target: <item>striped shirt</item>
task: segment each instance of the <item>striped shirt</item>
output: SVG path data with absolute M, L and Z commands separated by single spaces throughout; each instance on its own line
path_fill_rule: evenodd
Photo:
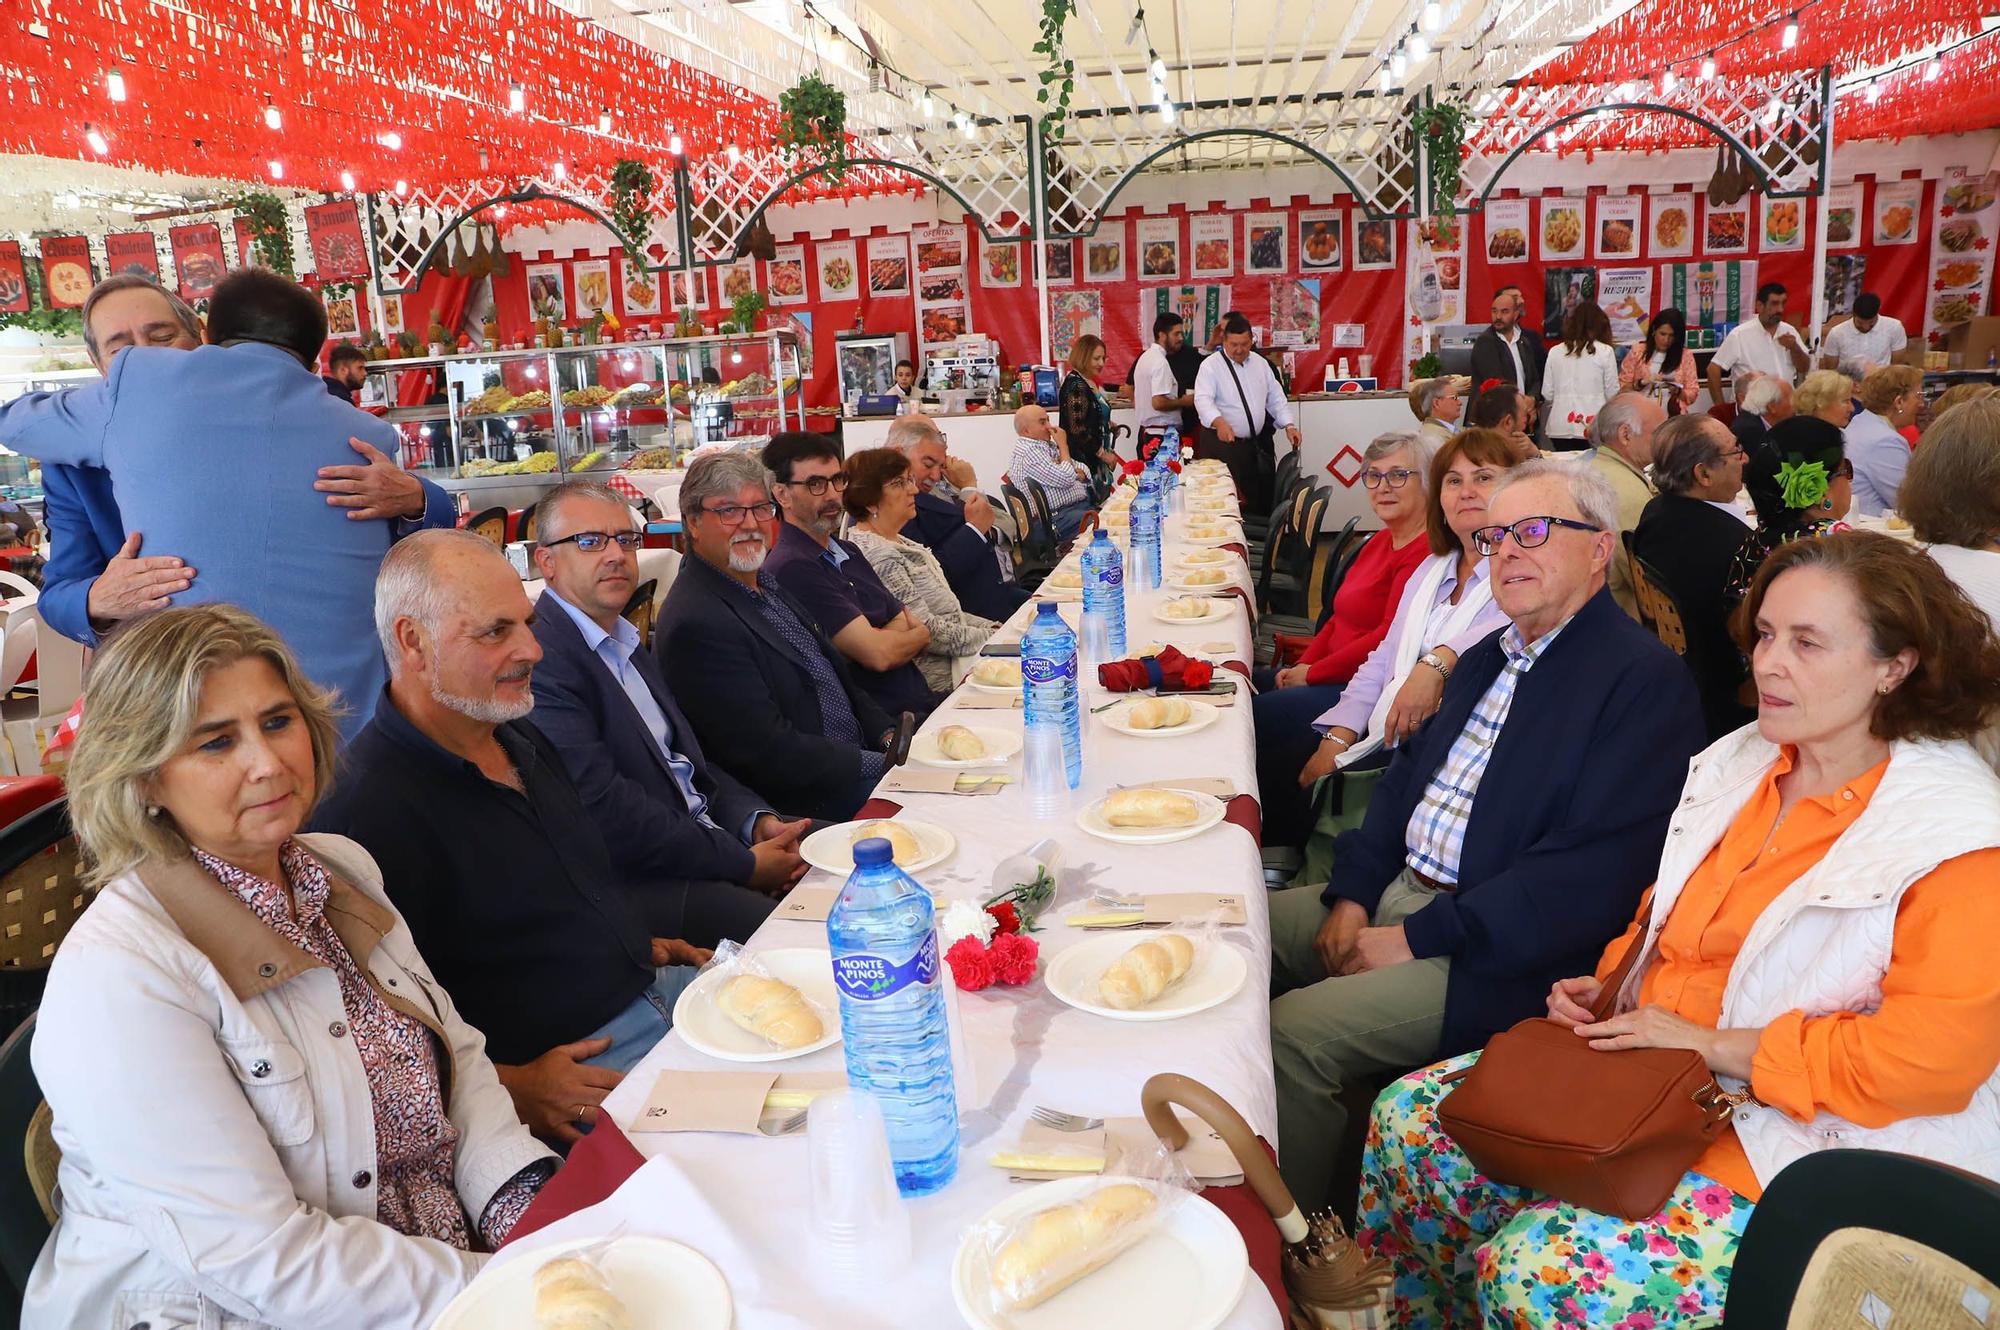
M 1478 788 L 1509 713 L 1520 681 L 1567 625 L 1568 620 L 1530 644 L 1524 643 L 1518 627 L 1510 623 L 1499 638 L 1506 664 L 1478 702 L 1444 760 L 1430 778 L 1423 795 L 1413 811 L 1405 830 L 1408 868 L 1428 878 L 1448 884 L 1457 884 L 1466 831 Z
M 1043 486 L 1052 509 L 1088 499 L 1089 491 L 1070 464 L 1062 460 L 1055 443 L 1018 436 L 1010 460 L 1008 475 L 1019 486 L 1024 478 L 1032 478 Z

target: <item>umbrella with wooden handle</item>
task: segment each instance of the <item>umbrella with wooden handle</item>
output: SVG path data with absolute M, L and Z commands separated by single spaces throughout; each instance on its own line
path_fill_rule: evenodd
M 1240 1164 L 1246 1181 L 1274 1218 L 1284 1245 L 1282 1263 L 1283 1280 L 1294 1304 L 1287 1319 L 1293 1330 L 1331 1330 L 1339 1313 L 1373 1310 L 1393 1279 L 1387 1261 L 1365 1256 L 1336 1216 L 1328 1212 L 1304 1216 L 1260 1141 L 1238 1111 L 1211 1088 L 1180 1074 L 1164 1073 L 1151 1077 L 1142 1088 L 1142 1110 L 1149 1127 L 1171 1151 L 1185 1147 L 1189 1134 L 1172 1110 L 1181 1106 L 1202 1120 L 1224 1140 Z

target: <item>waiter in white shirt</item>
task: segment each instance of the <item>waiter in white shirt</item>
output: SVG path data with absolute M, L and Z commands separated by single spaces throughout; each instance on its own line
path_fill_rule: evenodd
M 1204 428 L 1197 452 L 1226 461 L 1245 507 L 1251 512 L 1268 512 L 1272 506 L 1275 459 L 1272 444 L 1276 427 L 1284 429 L 1294 451 L 1300 447 L 1301 437 L 1281 385 L 1266 359 L 1252 353 L 1252 327 L 1243 315 L 1233 311 L 1222 320 L 1222 349 L 1204 360 L 1195 382 L 1195 408 Z
M 1855 299 L 1851 318 L 1826 331 L 1820 349 L 1819 367 L 1839 370 L 1858 381 L 1874 370 L 1890 364 L 1894 356 L 1905 349 L 1908 341 L 1905 328 L 1897 318 L 1881 315 L 1881 298 L 1873 292 L 1863 292 Z
M 1194 392 L 1181 392 L 1171 358 L 1181 350 L 1185 339 L 1184 321 L 1178 313 L 1166 312 L 1157 316 L 1153 325 L 1153 345 L 1142 354 L 1132 370 L 1133 396 L 1139 421 L 1138 454 L 1142 460 L 1150 458 L 1167 428 L 1181 429 L 1183 410 L 1194 405 Z
M 1769 282 L 1759 287 L 1756 294 L 1756 319 L 1740 324 L 1727 335 L 1705 371 L 1712 402 L 1719 404 L 1725 400 L 1722 385 L 1725 372 L 1733 380 L 1752 372 L 1794 383 L 1812 367 L 1798 330 L 1783 320 L 1788 291 L 1781 283 Z

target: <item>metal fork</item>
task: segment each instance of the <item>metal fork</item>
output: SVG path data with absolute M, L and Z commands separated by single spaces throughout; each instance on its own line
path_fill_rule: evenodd
M 803 1107 L 778 1116 L 768 1116 L 760 1120 L 758 1126 L 759 1132 L 767 1136 L 778 1137 L 794 1134 L 805 1125 L 809 1111 Z
M 1083 1132 L 1096 1130 L 1104 1126 L 1103 1118 L 1089 1118 L 1065 1112 L 1046 1106 L 1035 1106 L 1029 1115 L 1033 1121 L 1050 1129 L 1063 1132 Z

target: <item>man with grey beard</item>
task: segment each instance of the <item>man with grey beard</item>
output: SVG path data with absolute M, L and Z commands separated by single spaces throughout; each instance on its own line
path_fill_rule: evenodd
M 390 678 L 369 722 L 346 750 L 340 780 L 314 817 L 314 829 L 350 836 L 370 853 L 426 961 L 467 1020 L 485 1034 L 490 1054 L 524 1124 L 553 1143 L 572 1142 L 594 1122 L 602 1100 L 670 1027 L 674 1001 L 709 954 L 679 939 L 650 936 L 635 883 L 628 891 L 555 746 L 526 719 L 533 707 L 531 677 L 542 652 L 519 576 L 495 546 L 470 532 L 432 529 L 394 545 L 377 576 L 374 610 Z
M 836 822 L 851 818 L 887 769 L 896 723 L 854 679 L 849 666 L 808 610 L 778 585 L 765 565 L 778 512 L 763 462 L 751 453 L 721 453 L 699 458 L 689 469 L 679 496 L 691 557 L 685 559 L 659 615 L 654 643 L 662 671 L 712 760 L 780 807 Z

